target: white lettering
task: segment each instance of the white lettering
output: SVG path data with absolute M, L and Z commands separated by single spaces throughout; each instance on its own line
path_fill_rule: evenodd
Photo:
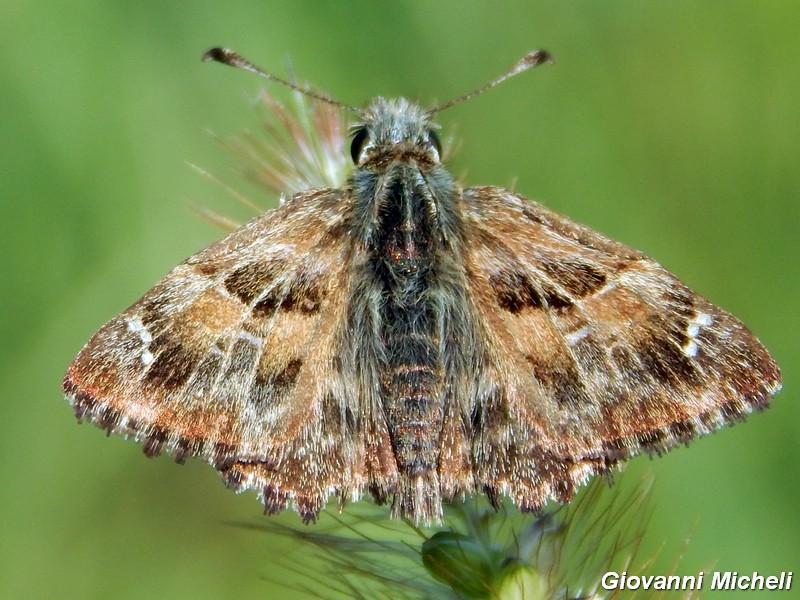
M 764 589 L 765 577 L 755 572 L 751 579 L 751 583 L 749 589 L 755 589 L 762 590 Z
M 705 573 L 701 571 L 695 575 L 629 575 L 626 571 L 620 572 L 608 571 L 601 577 L 601 587 L 606 590 L 703 590 Z M 793 572 L 783 572 L 778 575 L 763 575 L 758 572 L 746 575 L 741 575 L 736 571 L 714 571 L 712 577 L 711 590 L 786 590 L 791 589 Z
M 619 574 L 616 572 L 606 572 L 603 576 L 601 582 L 602 587 L 606 590 L 616 590 L 619 583 Z
M 722 589 L 730 589 L 732 574 L 731 572 L 715 572 L 712 581 L 711 590 Z

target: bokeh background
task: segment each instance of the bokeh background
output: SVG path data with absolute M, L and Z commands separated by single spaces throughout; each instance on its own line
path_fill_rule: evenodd
M 635 459 L 627 471 L 655 475 L 654 512 L 647 539 L 677 549 L 692 531 L 678 574 L 692 574 L 704 568 L 769 573 L 800 569 L 800 475 L 798 223 L 800 219 L 800 4 L 789 2 L 646 2 L 245 2 L 18 2 L 0 7 L 0 188 L 2 279 L 0 295 L 0 400 L 4 409 L 0 437 L 0 596 L 10 598 L 293 598 L 302 594 L 275 585 L 297 576 L 281 566 L 288 560 L 313 573 L 301 545 L 231 524 L 261 519 L 255 496 L 230 494 L 205 464 L 174 465 L 168 458 L 146 460 L 134 443 L 106 438 L 98 428 L 77 426 L 59 388 L 67 364 L 94 330 L 141 295 L 175 264 L 222 234 L 190 211 L 189 204 L 213 202 L 224 193 L 187 166 L 190 161 L 214 172 L 231 162 L 208 131 L 228 135 L 258 124 L 250 105 L 264 82 L 234 70 L 199 62 L 200 53 L 212 45 L 229 45 L 281 76 L 289 55 L 298 77 L 350 104 L 361 104 L 374 95 L 404 95 L 428 104 L 455 96 L 498 74 L 530 48 L 545 47 L 556 55 L 557 65 L 535 70 L 440 116 L 446 132 L 455 132 L 462 146 L 450 165 L 467 183 L 514 184 L 518 191 L 655 257 L 697 290 L 742 319 L 766 344 L 783 368 L 785 388 L 768 412 L 657 460 Z M 293 526 L 300 521 L 291 513 L 277 518 Z M 730 592 L 706 597 L 745 597 Z

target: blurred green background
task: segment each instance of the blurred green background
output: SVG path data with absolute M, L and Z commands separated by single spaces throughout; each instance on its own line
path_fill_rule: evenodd
M 2 544 L 0 548 L 0 596 L 10 598 L 236 598 L 301 597 L 274 584 L 295 577 L 276 563 L 295 556 L 304 570 L 302 546 L 230 525 L 232 521 L 257 521 L 261 509 L 253 493 L 237 496 L 224 489 L 213 470 L 200 463 L 178 467 L 168 459 L 146 460 L 136 445 L 76 423 L 60 392 L 61 374 L 94 330 L 141 295 L 176 263 L 222 235 L 190 211 L 190 203 L 211 203 L 223 193 L 187 166 L 190 161 L 215 173 L 231 162 L 207 131 L 229 135 L 256 124 L 251 101 L 264 83 L 252 76 L 200 62 L 200 54 L 212 45 L 229 45 L 281 76 L 288 55 L 300 78 L 352 105 L 376 95 L 404 95 L 427 104 L 453 97 L 495 76 L 530 48 L 548 48 L 558 63 L 525 75 L 439 116 L 445 132 L 456 132 L 461 145 L 451 169 L 468 183 L 515 185 L 516 190 L 651 255 L 704 295 L 741 318 L 766 344 L 783 368 L 785 389 L 767 412 L 655 461 L 634 459 L 628 470 L 655 473 L 655 511 L 647 539 L 676 549 L 695 527 L 678 574 L 692 574 L 704 568 L 772 573 L 800 569 L 798 354 L 800 175 L 800 4 L 791 2 L 410 2 L 35 2 L 6 3 L 0 11 L 1 253 L 4 263 L 0 311 L 0 398 L 5 409 L 0 438 Z M 758 597 L 764 593 L 730 592 L 706 597 Z M 298 517 L 290 512 L 277 519 L 295 526 Z

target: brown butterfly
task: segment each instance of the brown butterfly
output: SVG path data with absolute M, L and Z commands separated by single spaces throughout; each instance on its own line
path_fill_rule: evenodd
M 692 291 L 650 258 L 505 189 L 493 187 L 462 188 L 442 165 L 432 115 L 550 57 L 537 50 L 483 88 L 427 111 L 403 99 L 374 99 L 365 110 L 353 109 L 364 121 L 353 128 L 352 151 L 356 169 L 343 188 L 304 190 L 179 265 L 131 307 L 99 329 L 68 369 L 62 386 L 78 417 L 109 431 L 141 440 L 148 457 L 167 451 L 179 462 L 198 456 L 210 462 L 233 490 L 257 489 L 269 514 L 292 504 L 306 522 L 314 521 L 332 493 L 343 503 L 369 492 L 378 503 L 392 499 L 392 515 L 430 523 L 442 518 L 442 501 L 484 491 L 494 504 L 507 495 L 522 510 L 539 510 L 549 498 L 568 503 L 581 482 L 640 452 L 661 453 L 761 409 L 780 388 L 780 370 L 760 342 L 739 321 Z M 294 88 L 226 49 L 213 49 L 205 57 L 256 72 Z M 318 100 L 344 106 L 321 94 L 300 90 Z

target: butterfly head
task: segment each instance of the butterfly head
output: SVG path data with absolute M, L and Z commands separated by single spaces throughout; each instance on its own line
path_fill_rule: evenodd
M 439 127 L 430 120 L 428 113 L 417 105 L 403 98 L 389 99 L 378 97 L 373 100 L 361 114 L 364 121 L 351 127 L 352 142 L 351 147 L 351 155 L 355 164 L 362 167 L 379 166 L 396 160 L 411 159 L 418 163 L 439 164 L 441 160 L 442 146 L 435 129 Z

